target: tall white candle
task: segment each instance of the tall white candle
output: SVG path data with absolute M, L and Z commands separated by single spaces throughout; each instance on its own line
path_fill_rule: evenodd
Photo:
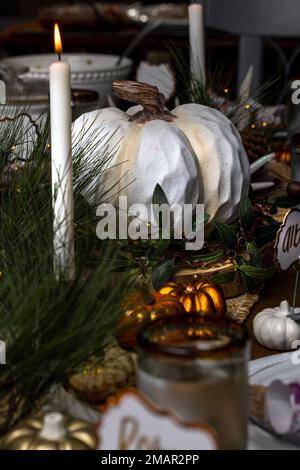
M 189 24 L 189 39 L 191 55 L 191 73 L 193 80 L 197 81 L 201 80 L 204 85 L 206 81 L 205 64 L 205 42 L 204 27 L 203 10 L 203 6 L 197 2 L 193 2 L 188 6 Z
M 55 25 L 54 40 L 55 38 L 55 50 L 58 55 L 59 60 L 51 64 L 49 69 L 50 91 L 50 113 L 51 135 L 51 159 L 52 181 L 53 215 L 54 257 L 54 268 L 57 279 L 64 278 L 72 280 L 75 274 L 74 253 L 74 219 L 73 196 L 73 181 L 71 143 L 71 99 L 70 68 L 68 64 L 60 60 L 62 48 L 59 30 L 57 25 Z

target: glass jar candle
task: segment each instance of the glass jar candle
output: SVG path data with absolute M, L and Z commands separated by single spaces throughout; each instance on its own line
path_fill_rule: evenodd
M 248 399 L 247 395 L 248 381 L 247 366 L 249 353 L 249 344 L 246 331 L 243 327 L 229 320 L 187 314 L 157 320 L 146 325 L 141 329 L 138 339 L 138 387 L 157 407 L 171 412 L 187 422 L 205 422 L 212 426 L 218 435 L 218 441 L 220 449 L 245 449 L 247 444 L 247 405 Z

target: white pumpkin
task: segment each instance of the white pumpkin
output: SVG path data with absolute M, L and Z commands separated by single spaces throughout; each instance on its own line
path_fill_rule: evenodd
M 292 343 L 295 341 L 300 339 L 300 326 L 296 321 L 286 316 L 292 312 L 290 305 L 287 301 L 282 301 L 279 307 L 265 309 L 255 316 L 253 323 L 253 328 L 255 337 L 259 343 L 268 348 L 278 350 L 288 350 L 292 349 Z M 294 313 L 300 313 L 300 308 L 295 308 Z
M 217 110 L 197 104 L 188 104 L 177 107 L 170 114 L 164 107 L 163 97 L 155 87 L 130 81 L 121 81 L 113 83 L 113 91 L 121 98 L 140 103 L 143 107 L 130 108 L 126 113 L 116 108 L 109 108 L 88 113 L 78 118 L 73 125 L 73 138 L 83 147 L 91 140 L 91 136 L 102 135 L 105 141 L 100 144 L 115 154 L 109 164 L 113 168 L 105 174 L 107 188 L 115 184 L 114 193 L 128 195 L 128 204 L 141 203 L 150 207 L 155 186 L 158 182 L 163 189 L 171 206 L 189 204 L 204 203 L 206 213 L 210 214 L 210 221 L 228 222 L 236 217 L 241 199 L 248 193 L 250 180 L 249 163 L 238 132 L 230 120 Z M 94 147 L 89 156 L 94 159 L 99 149 Z

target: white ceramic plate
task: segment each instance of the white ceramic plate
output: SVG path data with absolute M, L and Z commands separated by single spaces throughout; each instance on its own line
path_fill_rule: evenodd
M 292 363 L 292 353 L 285 353 L 250 361 L 249 368 L 249 380 L 250 384 L 254 384 L 268 386 L 274 379 L 279 379 L 287 383 L 300 380 L 300 365 L 296 365 Z M 249 424 L 249 437 L 248 448 L 251 450 L 294 450 L 297 448 L 288 442 L 277 438 L 273 435 L 265 431 L 261 428 L 251 423 Z
M 107 94 L 110 94 L 112 81 L 116 80 L 129 78 L 132 67 L 132 61 L 125 57 L 120 65 L 116 65 L 119 56 L 102 54 L 75 54 L 63 54 L 61 59 L 70 64 L 71 70 L 71 83 L 73 88 L 79 88 L 97 91 L 102 102 L 106 102 Z M 52 54 L 46 54 L 28 55 L 5 58 L 0 64 L 4 66 L 15 70 L 19 78 L 26 83 L 31 82 L 35 83 L 48 81 L 49 77 L 49 65 L 57 59 L 54 53 Z M 18 70 L 26 68 L 26 72 L 18 74 Z
M 71 68 L 71 74 L 72 80 L 80 81 L 85 79 L 92 80 L 97 80 L 100 78 L 110 78 L 114 75 L 127 72 L 131 70 L 132 62 L 130 59 L 126 58 L 123 60 L 121 65 L 117 66 L 116 63 L 119 56 L 102 54 L 79 54 L 63 54 L 61 59 L 70 64 Z M 28 67 L 28 72 L 21 75 L 24 77 L 39 79 L 47 79 L 49 75 L 49 65 L 57 59 L 54 53 L 52 54 L 40 54 L 17 56 L 3 59 L 1 63 L 17 70 L 22 67 Z

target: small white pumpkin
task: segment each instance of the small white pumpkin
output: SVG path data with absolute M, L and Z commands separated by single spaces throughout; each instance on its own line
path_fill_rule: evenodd
M 253 322 L 253 328 L 255 337 L 259 343 L 268 348 L 276 350 L 291 350 L 293 341 L 300 339 L 300 326 L 296 321 L 286 316 L 293 312 L 288 302 L 286 300 L 281 302 L 279 307 L 271 308 L 266 308 L 256 315 Z M 300 313 L 300 308 L 295 308 L 294 313 Z
M 193 103 L 179 106 L 170 112 L 165 109 L 163 96 L 156 88 L 149 85 L 130 81 L 115 81 L 113 85 L 113 92 L 119 97 L 141 105 L 129 109 L 126 113 L 116 108 L 108 108 L 83 115 L 75 121 L 73 128 L 73 138 L 84 148 L 92 136 L 101 133 L 109 151 L 116 153 L 110 163 L 112 169 L 104 174 L 107 187 L 115 185 L 114 193 L 127 195 L 129 204 L 140 203 L 150 207 L 155 186 L 158 182 L 165 192 L 171 207 L 177 205 L 203 203 L 211 221 L 228 222 L 237 215 L 241 199 L 248 193 L 250 178 L 249 163 L 238 132 L 230 120 L 217 110 Z M 94 158 L 96 152 L 100 153 L 100 149 L 95 146 L 89 157 Z

